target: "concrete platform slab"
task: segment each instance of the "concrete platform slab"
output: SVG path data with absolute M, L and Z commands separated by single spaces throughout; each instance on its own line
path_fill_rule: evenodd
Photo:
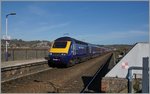
M 37 59 L 29 60 L 25 60 L 11 61 L 5 62 L 1 62 L 1 68 L 11 67 L 14 66 L 18 66 L 28 64 L 34 63 L 48 61 L 46 59 L 42 58 L 41 59 Z

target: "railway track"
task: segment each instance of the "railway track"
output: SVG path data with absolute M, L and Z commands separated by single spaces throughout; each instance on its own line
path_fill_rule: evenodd
M 113 62 L 112 58 L 113 54 L 109 57 L 109 58 L 106 63 L 102 65 L 94 75 L 91 80 L 85 87 L 86 88 L 82 88 L 84 89 L 80 92 L 83 93 L 100 93 L 101 92 L 100 88 L 101 84 L 100 81 L 101 83 L 101 78 L 105 76 L 106 74 L 106 72 L 107 74 L 110 69 L 108 67 L 110 62 Z
M 49 70 L 49 69 L 45 71 L 39 72 L 38 73 L 23 77 L 22 77 L 18 79 L 10 80 L 3 83 L 2 84 L 2 92 L 5 93 L 45 93 L 58 92 L 65 93 L 70 92 L 74 92 L 78 93 L 82 91 L 84 87 L 83 79 L 80 79 L 87 75 L 92 76 L 93 76 L 95 72 L 99 69 L 100 65 L 102 67 L 105 62 L 107 62 L 107 59 L 110 57 L 111 53 L 109 53 L 101 56 L 87 61 L 76 65 L 72 67 L 66 68 L 53 68 Z M 7 71 L 9 70 L 3 69 L 3 71 Z

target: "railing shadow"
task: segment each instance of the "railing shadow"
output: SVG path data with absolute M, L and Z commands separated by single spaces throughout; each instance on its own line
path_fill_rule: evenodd
M 93 81 L 88 87 L 87 89 L 89 90 L 86 90 L 86 87 L 92 79 L 94 77 L 90 76 L 83 76 L 82 78 L 84 85 L 84 89 L 80 92 L 83 93 L 105 93 L 101 91 L 101 83 L 102 77 L 103 77 L 110 71 L 109 67 L 109 63 L 113 63 L 111 61 L 113 60 L 111 60 L 113 55 L 111 55 L 106 62 L 106 63 L 99 73 L 97 75 Z

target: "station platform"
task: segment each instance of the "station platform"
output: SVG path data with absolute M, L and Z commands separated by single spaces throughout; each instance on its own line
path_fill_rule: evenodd
M 21 60 L 13 61 L 1 62 L 1 68 L 11 67 L 15 66 L 19 66 L 22 65 L 35 63 L 47 61 L 45 58 L 41 58 L 39 59 L 26 60 Z

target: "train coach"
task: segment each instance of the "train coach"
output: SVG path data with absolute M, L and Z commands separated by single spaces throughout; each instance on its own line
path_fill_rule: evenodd
M 56 39 L 52 45 L 49 51 L 48 62 L 48 63 L 50 66 L 57 65 L 65 65 L 67 67 L 74 65 L 78 63 L 86 60 L 97 56 L 104 52 L 99 46 L 95 45 L 80 41 L 70 37 L 62 37 L 57 39 Z

